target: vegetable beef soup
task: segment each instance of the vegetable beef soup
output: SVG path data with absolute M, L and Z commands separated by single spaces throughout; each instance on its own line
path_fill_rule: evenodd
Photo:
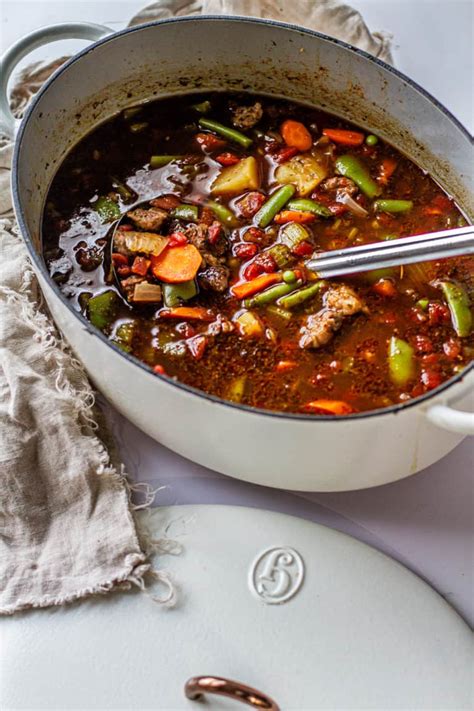
M 433 389 L 465 367 L 473 359 L 474 258 L 467 257 L 374 271 L 326 281 L 305 269 L 306 260 L 319 252 L 463 225 L 465 220 L 454 203 L 425 172 L 381 139 L 324 112 L 284 100 L 241 94 L 216 93 L 160 100 L 128 109 L 91 132 L 70 152 L 54 179 L 46 203 L 43 225 L 44 254 L 51 276 L 74 306 L 120 348 L 141 360 L 155 372 L 227 400 L 276 411 L 342 415 L 403 403 Z

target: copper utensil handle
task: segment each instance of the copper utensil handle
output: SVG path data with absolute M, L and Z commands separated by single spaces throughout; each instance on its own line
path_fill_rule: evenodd
M 280 711 L 279 707 L 270 697 L 255 689 L 235 681 L 219 677 L 209 676 L 201 676 L 189 678 L 185 685 L 185 693 L 187 698 L 191 700 L 196 700 L 205 694 L 214 694 L 228 697 L 246 704 L 256 709 L 260 709 L 266 711 Z

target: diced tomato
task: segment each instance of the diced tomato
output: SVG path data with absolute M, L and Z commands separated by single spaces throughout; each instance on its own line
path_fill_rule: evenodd
M 166 210 L 170 210 L 177 207 L 181 201 L 177 196 L 173 195 L 164 195 L 166 196 L 161 196 L 150 201 L 150 204 L 154 207 Z
M 442 194 L 438 194 L 431 202 L 431 206 L 439 209 L 444 212 L 448 211 L 453 209 L 453 202 L 447 196 Z
M 145 258 L 141 256 L 136 256 L 132 265 L 131 269 L 132 273 L 141 276 L 145 276 L 147 273 L 151 263 L 151 260 Z
M 122 266 L 121 266 L 116 269 L 117 273 L 120 277 L 129 277 L 132 272 L 130 266 L 126 265 Z
M 418 334 L 413 338 L 415 348 L 418 353 L 429 354 L 433 352 L 433 344 L 430 338 L 422 334 Z
M 211 244 L 215 244 L 221 235 L 222 231 L 222 227 L 219 221 L 214 220 L 214 222 L 209 226 L 208 231 L 208 240 Z
M 301 242 L 291 250 L 294 255 L 299 257 L 303 257 L 311 255 L 314 251 L 314 247 L 309 241 L 305 240 Z
M 175 232 L 170 235 L 169 240 L 167 246 L 168 248 L 172 248 L 184 245 L 188 243 L 188 240 L 185 234 L 181 232 Z
M 451 360 L 456 360 L 461 353 L 462 348 L 461 347 L 461 342 L 456 338 L 451 338 L 443 344 L 443 350 L 446 356 Z
M 190 338 L 196 335 L 197 331 L 190 323 L 182 321 L 176 325 L 175 330 L 186 338 Z
M 265 144 L 264 149 L 266 153 L 272 155 L 276 155 L 280 150 L 284 149 L 284 148 L 283 144 L 277 141 L 273 140 L 269 141 L 268 140 Z
M 252 243 L 239 243 L 234 246 L 233 251 L 234 256 L 242 260 L 247 259 L 254 257 L 258 253 L 258 248 L 256 244 Z
M 444 304 L 436 302 L 431 302 L 428 307 L 429 326 L 435 325 L 446 324 L 450 322 L 450 313 L 448 307 Z
M 435 353 L 429 353 L 429 354 L 422 355 L 421 360 L 424 366 L 431 366 L 439 362 L 440 358 L 439 354 Z
M 441 384 L 443 378 L 439 372 L 432 369 L 425 368 L 427 369 L 422 370 L 420 378 L 422 383 L 426 390 L 430 390 L 435 388 Z
M 285 372 L 293 369 L 297 366 L 297 362 L 296 361 L 288 360 L 282 360 L 277 363 L 275 370 L 278 372 Z
M 195 137 L 196 141 L 207 151 L 220 150 L 226 145 L 226 141 L 218 138 L 210 133 L 198 133 Z
M 234 165 L 240 162 L 240 158 L 234 154 L 230 152 L 225 152 L 218 155 L 215 159 L 220 165 L 225 166 L 229 166 Z
M 187 340 L 186 343 L 192 355 L 196 360 L 200 360 L 203 356 L 205 352 L 207 344 L 207 340 L 206 336 L 202 335 L 199 335 Z
M 162 375 L 166 374 L 165 368 L 160 364 L 158 364 L 153 367 L 153 369 L 154 373 Z
M 128 257 L 120 253 L 118 253 L 114 252 L 113 254 L 112 252 L 112 261 L 115 268 L 119 267 L 120 266 L 128 266 Z
M 382 278 L 377 281 L 372 288 L 376 293 L 383 297 L 388 298 L 392 298 L 396 296 L 398 292 L 395 284 L 392 279 L 388 278 Z
M 266 196 L 257 191 L 250 191 L 237 201 L 235 205 L 237 209 L 239 216 L 246 218 L 253 217 L 266 200 Z
M 254 261 L 247 266 L 245 268 L 243 272 L 243 276 L 247 281 L 251 281 L 262 274 L 264 270 L 262 266 Z
M 247 242 L 251 242 L 256 244 L 260 244 L 266 241 L 266 233 L 262 230 L 255 227 L 251 227 L 244 232 L 243 239 Z
M 268 253 L 261 253 L 255 258 L 254 262 L 262 267 L 263 272 L 270 273 L 276 272 L 278 270 L 278 266 L 275 260 L 271 254 L 267 252 Z
M 278 150 L 274 155 L 275 161 L 279 164 L 286 162 L 296 155 L 301 151 L 296 147 L 288 147 Z
M 121 224 L 119 228 L 118 227 L 118 231 L 133 231 L 133 226 L 129 224 Z

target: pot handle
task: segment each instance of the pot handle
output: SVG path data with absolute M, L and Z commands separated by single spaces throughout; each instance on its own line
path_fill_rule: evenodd
M 474 414 L 469 412 L 456 410 L 445 404 L 436 404 L 429 408 L 426 413 L 427 419 L 435 425 L 441 428 L 455 433 L 467 435 L 474 435 Z
M 63 23 L 52 25 L 37 29 L 14 43 L 3 55 L 0 59 L 0 130 L 9 138 L 13 139 L 20 121 L 14 117 L 10 109 L 8 95 L 8 82 L 13 70 L 22 58 L 35 49 L 41 46 L 58 40 L 71 39 L 86 39 L 95 41 L 113 32 L 110 28 L 102 25 L 84 22 L 76 22 L 74 23 Z

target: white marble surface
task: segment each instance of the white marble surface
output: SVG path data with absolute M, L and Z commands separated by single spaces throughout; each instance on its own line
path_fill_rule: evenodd
M 229 479 L 183 459 L 150 439 L 121 417 L 108 409 L 108 416 L 131 476 L 163 489 L 157 493 L 156 504 L 218 503 L 249 506 L 280 511 L 318 522 L 351 534 L 396 558 L 427 580 L 473 624 L 474 620 L 473 570 L 473 489 L 474 451 L 473 440 L 466 440 L 443 460 L 421 473 L 404 481 L 367 491 L 322 495 L 275 491 Z M 449 108 L 472 133 L 474 125 L 473 87 L 474 57 L 472 52 L 474 4 L 469 0 L 353 0 L 351 4 L 362 12 L 370 28 L 390 30 L 394 36 L 394 54 L 397 67 L 418 82 Z M 87 20 L 106 24 L 119 30 L 143 4 L 132 0 L 62 1 L 4 0 L 1 11 L 0 42 L 3 49 L 30 30 L 49 23 L 76 20 Z M 37 51 L 35 57 L 55 56 L 78 49 L 83 43 L 70 41 Z

